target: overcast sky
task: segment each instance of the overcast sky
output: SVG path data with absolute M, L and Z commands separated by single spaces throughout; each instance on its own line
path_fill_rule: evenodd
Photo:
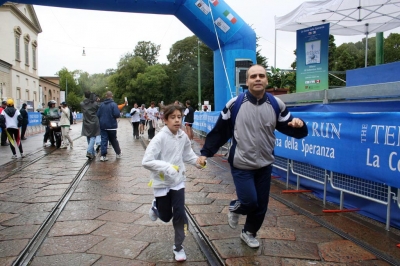
M 95 11 L 49 7 L 34 5 L 42 30 L 38 38 L 39 52 L 38 59 L 40 76 L 54 76 L 56 72 L 65 67 L 70 71 L 78 69 L 88 72 L 89 74 L 102 73 L 111 68 L 115 69 L 121 56 L 132 51 L 139 41 L 150 41 L 161 46 L 160 55 L 158 59 L 159 63 L 167 63 L 167 54 L 174 43 L 194 34 L 174 16 L 168 15 L 158 15 L 134 13 Z M 273 66 L 274 62 L 275 23 L 274 16 L 283 16 L 299 6 L 305 0 L 280 0 L 276 1 L 260 0 L 224 0 L 247 24 L 250 24 L 260 38 L 259 42 L 262 55 L 268 58 L 268 64 Z M 277 36 L 276 67 L 283 69 L 289 69 L 291 64 L 295 59 L 293 52 L 296 48 L 296 32 L 278 31 Z M 344 42 L 358 42 L 365 36 L 360 35 L 351 37 L 345 36 L 335 36 L 337 46 Z M 84 46 L 86 56 L 82 56 Z M 393 32 L 400 32 L 399 28 Z M 383 34 L 387 37 L 388 33 Z

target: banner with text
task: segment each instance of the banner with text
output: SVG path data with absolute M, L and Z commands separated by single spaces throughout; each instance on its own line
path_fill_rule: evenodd
M 291 159 L 336 172 L 386 184 L 400 189 L 400 128 L 399 124 L 400 118 L 400 113 L 391 112 L 369 113 L 349 113 L 331 112 L 327 113 L 317 112 L 299 112 L 294 115 L 303 119 L 307 123 L 309 134 L 305 139 L 294 139 L 276 131 L 276 140 L 275 155 Z M 195 112 L 195 119 L 194 128 L 208 133 L 213 127 L 219 116 L 220 112 Z
M 309 113 L 296 113 L 296 116 L 301 118 L 307 123 L 309 134 L 306 138 L 298 140 L 287 136 L 276 131 L 276 140 L 275 155 L 306 163 L 332 171 L 386 184 L 395 187 L 400 188 L 400 127 L 398 121 L 400 121 L 400 113 L 319 113 L 311 112 Z
M 296 92 L 301 92 L 328 89 L 329 85 L 328 80 L 328 63 L 329 41 L 329 24 L 330 23 L 316 26 L 303 29 L 297 30 L 296 65 Z

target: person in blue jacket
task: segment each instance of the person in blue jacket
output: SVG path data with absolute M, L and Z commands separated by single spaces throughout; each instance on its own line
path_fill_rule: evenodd
M 280 99 L 264 91 L 268 83 L 266 69 L 260 65 L 252 65 L 246 73 L 246 84 L 249 89 L 245 93 L 230 100 L 222 111 L 213 129 L 208 133 L 198 161 L 199 165 L 203 163 L 207 157 L 211 157 L 231 138 L 233 143 L 229 153 L 228 161 L 231 167 L 231 172 L 236 189 L 237 198 L 230 203 L 228 215 L 228 223 L 231 228 L 236 228 L 240 215 L 246 215 L 246 221 L 240 235 L 241 239 L 251 248 L 259 248 L 259 243 L 255 236 L 261 227 L 267 211 L 269 196 L 272 167 L 274 160 L 273 152 L 275 144 L 274 130 L 276 129 L 284 134 L 296 138 L 302 138 L 308 135 L 308 130 L 305 122 L 298 118 L 294 118 Z M 240 103 L 240 109 L 233 108 Z M 242 101 L 236 102 L 239 97 Z
M 101 154 L 100 161 L 104 162 L 108 160 L 107 156 L 107 152 L 108 142 L 110 142 L 116 154 L 116 158 L 121 158 L 122 155 L 118 140 L 117 139 L 117 132 L 118 124 L 117 120 L 120 116 L 120 111 L 117 104 L 113 100 L 113 95 L 111 91 L 106 91 L 106 98 L 101 105 L 97 111 L 97 115 L 99 119 L 100 126 L 101 142 Z

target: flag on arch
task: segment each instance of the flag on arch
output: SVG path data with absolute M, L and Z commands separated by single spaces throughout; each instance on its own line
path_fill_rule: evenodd
M 232 24 L 234 24 L 238 21 L 237 20 L 227 9 L 224 13 L 223 11 L 223 14 L 227 19 L 231 21 Z
M 219 3 L 219 1 L 217 0 L 210 0 L 211 3 L 215 6 L 217 6 Z

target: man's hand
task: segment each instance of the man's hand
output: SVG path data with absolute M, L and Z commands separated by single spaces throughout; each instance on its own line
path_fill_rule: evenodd
M 295 128 L 299 128 L 303 127 L 304 124 L 302 120 L 298 118 L 293 118 L 291 122 L 288 123 L 288 125 Z
M 206 161 L 207 157 L 205 156 L 199 156 L 197 160 L 196 164 L 198 164 L 204 167 L 206 165 Z

